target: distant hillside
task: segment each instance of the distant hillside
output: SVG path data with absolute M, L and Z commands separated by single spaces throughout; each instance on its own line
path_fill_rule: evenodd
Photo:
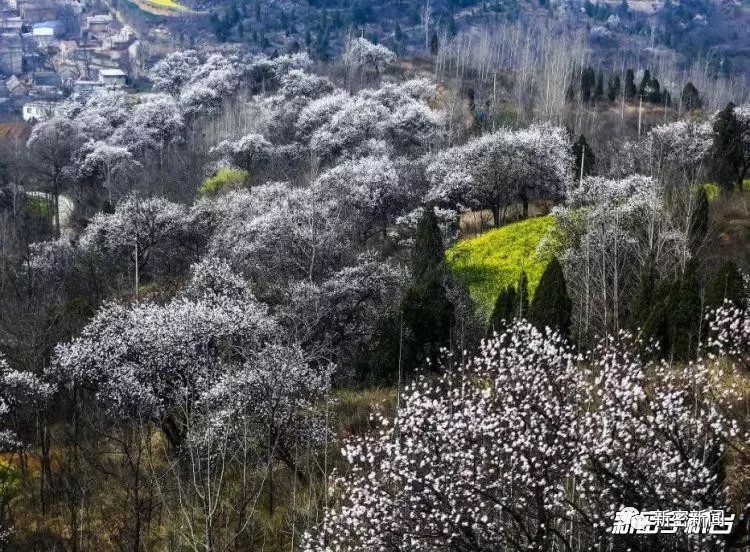
M 455 35 L 473 29 L 521 21 L 532 22 L 560 33 L 585 35 L 596 58 L 608 64 L 623 57 L 677 59 L 687 64 L 699 58 L 709 59 L 707 70 L 717 74 L 739 73 L 750 75 L 750 36 L 746 31 L 750 21 L 750 6 L 747 2 L 715 0 L 652 1 L 648 0 L 611 0 L 607 1 L 569 0 L 325 0 L 288 1 L 186 0 L 185 4 L 196 11 L 193 17 L 178 18 L 170 22 L 178 30 L 177 37 L 188 43 L 208 39 L 270 53 L 304 49 L 323 59 L 337 55 L 349 34 L 362 35 L 385 44 L 400 54 L 424 55 Z M 202 33 L 191 32 L 195 26 L 201 27 Z

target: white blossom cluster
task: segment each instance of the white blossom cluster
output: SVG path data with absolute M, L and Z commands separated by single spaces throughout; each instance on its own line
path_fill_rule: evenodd
M 426 171 L 431 186 L 426 196 L 429 201 L 435 201 L 447 206 L 464 207 L 473 209 L 492 208 L 497 209 L 520 200 L 521 195 L 555 198 L 564 197 L 570 184 L 572 163 L 569 143 L 564 129 L 541 123 L 519 131 L 504 129 L 470 141 L 464 145 L 451 148 L 438 153 L 430 162 Z
M 425 153 L 443 141 L 446 124 L 444 113 L 428 104 L 436 95 L 436 85 L 425 79 L 417 79 L 397 84 L 386 84 L 377 89 L 364 89 L 355 94 L 351 94 L 334 86 L 328 79 L 297 70 L 290 72 L 280 80 L 280 87 L 272 94 L 257 98 L 254 103 L 258 132 L 277 147 L 294 143 L 299 148 L 312 154 L 323 164 L 335 165 L 338 161 L 376 155 L 405 156 L 414 157 Z
M 656 271 L 667 275 L 689 257 L 687 228 L 675 221 L 664 200 L 663 189 L 655 178 L 635 175 L 620 179 L 609 179 L 602 177 L 587 177 L 571 192 L 565 205 L 552 210 L 556 223 L 553 235 L 547 237 L 540 247 L 559 255 L 566 271 L 569 292 L 574 302 L 574 327 L 584 335 L 616 334 L 622 326 L 627 305 L 632 297 L 646 262 L 653 262 Z
M 149 74 L 157 93 L 139 96 L 136 102 L 126 100 L 126 92 L 104 89 L 74 96 L 67 104 L 65 118 L 57 118 L 35 125 L 28 146 L 64 139 L 72 153 L 74 163 L 68 170 L 77 173 L 71 176 L 81 184 L 106 187 L 111 201 L 127 194 L 124 184 L 133 179 L 133 170 L 139 167 L 144 157 L 155 159 L 161 165 L 169 148 L 183 142 L 188 128 L 199 117 L 217 114 L 241 87 L 255 87 L 259 82 L 272 84 L 284 81 L 287 75 L 309 67 L 311 61 L 304 53 L 272 59 L 262 58 L 242 59 L 215 53 L 202 60 L 193 50 L 170 54 L 154 65 Z
M 745 368 L 750 369 L 750 315 L 747 303 L 739 306 L 727 301 L 724 305 L 707 314 L 707 319 L 710 325 L 711 330 L 708 336 L 707 344 L 712 355 L 728 357 L 735 359 L 741 363 Z
M 724 413 L 725 401 L 715 387 L 707 364 L 699 363 L 683 368 L 641 360 L 628 335 L 607 339 L 585 356 L 578 354 L 555 333 L 542 333 L 521 320 L 504 333 L 484 343 L 476 357 L 436 378 L 421 377 L 405 390 L 394 421 L 379 414 L 380 431 L 351 441 L 342 452 L 351 464 L 349 473 L 332 480 L 342 500 L 331 506 L 317 534 L 307 536 L 305 550 L 343 551 L 420 550 L 535 550 L 607 548 L 613 516 L 621 506 L 634 505 L 644 510 L 698 509 L 729 507 L 723 464 L 728 461 L 728 447 L 741 446 L 750 438 Z M 654 547 L 675 545 L 678 535 L 655 536 Z M 712 549 L 712 536 L 692 539 L 694 549 Z M 637 536 L 620 535 L 618 545 L 635 546 Z
M 146 420 L 161 424 L 172 444 L 177 447 L 186 439 L 201 440 L 206 424 L 229 431 L 238 418 L 252 417 L 288 430 L 288 418 L 310 403 L 329 386 L 330 368 L 310 361 L 297 343 L 284 341 L 277 320 L 253 296 L 244 280 L 234 273 L 225 262 L 208 257 L 193 268 L 193 277 L 182 293 L 164 305 L 146 301 L 129 304 L 106 303 L 73 342 L 57 345 L 53 364 L 46 377 L 61 384 L 73 383 L 88 391 L 113 419 Z
M 361 67 L 369 67 L 373 69 L 377 72 L 392 64 L 396 59 L 396 54 L 387 48 L 381 45 L 373 43 L 361 37 L 350 40 L 344 53 L 344 62 Z
M 687 176 L 691 176 L 707 162 L 709 153 L 713 143 L 713 130 L 709 123 L 701 123 L 689 121 L 678 121 L 673 123 L 657 126 L 651 129 L 646 139 L 646 147 L 651 158 L 654 170 L 659 171 L 666 168 L 677 171 Z
M 50 399 L 55 391 L 55 387 L 32 372 L 15 370 L 10 368 L 4 356 L 0 353 L 0 418 L 5 426 L 13 427 L 18 422 L 23 422 L 25 417 L 34 411 L 35 407 L 43 404 Z M 13 429 L 3 428 L 0 432 L 0 446 L 4 449 L 19 449 L 23 444 Z

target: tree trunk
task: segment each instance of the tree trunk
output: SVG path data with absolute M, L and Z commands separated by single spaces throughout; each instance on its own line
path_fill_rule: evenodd
M 267 443 L 267 453 L 268 457 L 267 462 L 267 467 L 268 487 L 269 491 L 268 495 L 269 505 L 269 512 L 270 516 L 273 516 L 274 510 L 274 490 L 272 457 L 273 459 L 272 433 L 269 427 Z
M 59 177 L 56 174 L 54 181 L 54 219 L 55 237 L 58 238 L 60 237 L 60 222 L 59 199 L 59 185 L 58 181 Z
M 522 204 L 522 218 L 527 219 L 529 215 L 529 205 L 528 194 L 524 187 L 519 194 Z

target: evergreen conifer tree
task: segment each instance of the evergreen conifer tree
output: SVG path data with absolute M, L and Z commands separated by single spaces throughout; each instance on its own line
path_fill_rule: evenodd
M 663 98 L 659 81 L 655 78 L 652 78 L 647 89 L 648 95 L 648 101 L 652 103 L 659 104 L 662 102 Z
M 610 101 L 615 101 L 620 94 L 621 90 L 621 84 L 619 75 L 614 75 L 609 78 L 608 85 L 608 91 L 607 96 Z
M 580 179 L 581 175 L 587 176 L 592 174 L 595 161 L 595 157 L 583 134 L 581 134 L 576 142 L 573 144 L 572 149 L 574 161 L 574 179 Z
M 725 300 L 731 301 L 737 306 L 742 306 L 748 299 L 742 274 L 736 264 L 733 261 L 729 260 L 722 264 L 718 272 L 709 284 L 706 293 L 706 309 L 712 309 L 721 306 Z
M 440 348 L 449 346 L 451 329 L 454 324 L 454 306 L 447 296 L 444 280 L 445 276 L 442 270 L 434 270 L 426 273 L 414 281 L 404 294 L 401 308 L 404 327 L 408 330 L 409 340 L 408 345 L 413 349 L 409 356 L 415 359 L 418 366 L 427 364 L 430 369 L 439 365 Z
M 626 100 L 631 101 L 634 99 L 637 93 L 637 89 L 635 83 L 635 77 L 634 73 L 632 69 L 627 69 L 625 79 L 624 94 Z
M 702 320 L 701 301 L 701 290 L 697 275 L 697 267 L 695 261 L 689 261 L 683 273 L 672 286 L 667 305 L 667 330 L 668 346 L 667 353 L 679 360 L 688 360 L 694 357 L 697 352 Z
M 430 44 L 429 42 L 430 52 L 433 57 L 438 55 L 440 47 L 439 39 L 437 33 L 433 32 L 430 38 Z
M 634 332 L 645 328 L 655 306 L 656 298 L 657 276 L 653 261 L 650 260 L 646 262 L 641 274 L 639 284 L 632 302 L 630 306 L 629 317 L 629 327 Z
M 651 82 L 651 75 L 649 70 L 645 68 L 638 90 L 638 96 L 645 101 L 648 99 L 648 92 Z
M 567 286 L 562 268 L 557 258 L 553 257 L 547 266 L 540 280 L 529 309 L 529 320 L 540 329 L 547 327 L 557 329 L 564 335 L 569 335 L 571 326 L 572 305 L 571 300 L 567 292 Z
M 435 214 L 432 206 L 426 206 L 424 210 L 416 229 L 411 268 L 413 278 L 417 279 L 429 271 L 433 271 L 442 267 L 445 253 L 442 234 L 439 228 Z
M 681 99 L 682 109 L 689 111 L 702 108 L 702 102 L 698 91 L 692 82 L 688 82 L 684 87 L 681 94 Z
M 515 316 L 520 319 L 526 318 L 529 310 L 529 301 L 528 278 L 526 272 L 522 269 L 519 278 L 517 293 L 517 312 Z
M 595 75 L 594 71 L 591 67 L 587 67 L 582 70 L 581 79 L 581 98 L 583 102 L 588 102 L 591 100 L 592 94 L 595 84 Z
M 713 155 L 714 164 L 713 168 L 717 178 L 723 189 L 730 191 L 741 185 L 750 166 L 747 161 L 750 157 L 745 154 L 743 139 L 743 128 L 734 111 L 735 105 L 730 102 L 716 117 L 713 128 L 714 132 Z
M 667 352 L 669 345 L 667 310 L 667 304 L 671 288 L 670 284 L 660 284 L 658 275 L 653 260 L 649 259 L 643 268 L 639 284 L 630 307 L 628 322 L 629 329 L 634 333 L 640 336 L 645 346 L 658 345 L 657 354 L 662 355 Z
M 600 70 L 598 74 L 596 79 L 595 96 L 596 100 L 604 98 L 604 76 L 602 71 Z
M 691 215 L 691 219 L 689 229 L 689 233 L 690 245 L 694 248 L 699 247 L 703 242 L 708 232 L 709 222 L 709 201 L 704 187 L 700 187 L 696 194 Z
M 372 340 L 366 366 L 370 381 L 377 383 L 395 383 L 399 370 L 399 359 L 403 377 L 407 377 L 420 367 L 434 368 L 438 366 L 441 347 L 449 347 L 451 332 L 455 320 L 454 307 L 447 294 L 446 285 L 450 276 L 444 261 L 444 249 L 442 236 L 432 207 L 427 205 L 417 226 L 411 264 L 412 271 L 410 283 L 404 292 L 398 311 L 386 317 L 379 326 Z
M 501 290 L 497 297 L 492 314 L 491 314 L 488 334 L 490 335 L 494 332 L 499 332 L 517 316 L 517 310 L 518 298 L 516 290 L 513 286 L 507 286 Z

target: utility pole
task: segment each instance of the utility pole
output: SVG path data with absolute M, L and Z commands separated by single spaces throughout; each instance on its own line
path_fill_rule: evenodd
M 139 290 L 139 272 L 138 249 L 138 241 L 136 237 L 135 246 L 135 295 L 137 299 Z
M 579 182 L 583 182 L 582 181 L 584 175 L 585 155 L 585 144 L 583 144 L 581 150 L 581 166 L 580 171 Z

